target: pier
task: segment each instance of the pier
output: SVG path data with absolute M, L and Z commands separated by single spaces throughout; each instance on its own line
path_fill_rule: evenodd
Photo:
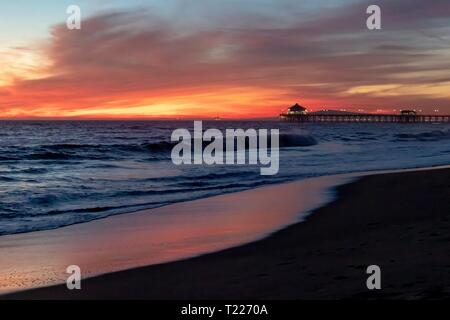
M 356 113 L 333 110 L 324 110 L 316 112 L 308 112 L 308 109 L 296 103 L 284 113 L 280 114 L 281 119 L 292 122 L 310 122 L 314 123 L 321 122 L 341 122 L 364 123 L 450 123 L 450 115 L 441 115 L 437 114 L 429 115 L 419 114 L 414 110 L 401 110 L 399 114 L 385 114 L 363 113 Z
M 324 122 L 341 122 L 364 123 L 450 123 L 450 115 L 417 115 L 373 114 L 316 114 L 313 113 L 297 114 L 284 113 L 280 115 L 281 119 L 291 122 L 309 122 L 313 123 Z

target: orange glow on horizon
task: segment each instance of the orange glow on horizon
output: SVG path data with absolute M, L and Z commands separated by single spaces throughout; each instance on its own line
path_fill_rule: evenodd
M 55 102 L 50 104 L 45 102 L 52 94 L 44 96 L 33 94 L 32 100 L 44 100 L 39 107 L 28 108 L 12 107 L 7 112 L 3 112 L 0 117 L 6 119 L 50 119 L 54 118 L 63 119 L 190 119 L 195 118 L 212 119 L 217 117 L 224 119 L 269 118 L 274 118 L 284 111 L 296 101 L 295 97 L 290 97 L 288 92 L 281 89 L 276 89 L 252 87 L 234 88 L 212 87 L 208 88 L 195 88 L 184 92 L 167 90 L 168 91 L 160 91 L 155 98 L 148 98 L 146 92 L 141 92 L 105 97 L 93 97 L 91 102 L 88 97 L 80 108 L 80 101 L 64 100 L 64 96 L 55 95 Z M 319 107 L 322 103 L 314 101 L 301 100 L 303 104 L 308 102 L 308 106 L 315 105 Z M 30 100 L 30 105 L 39 104 Z
M 325 109 L 375 113 L 391 113 L 404 109 L 416 109 L 431 114 L 438 110 L 442 114 L 450 114 L 450 82 L 447 78 L 449 49 L 434 50 L 434 46 L 417 47 L 408 41 L 393 47 L 389 37 L 375 48 L 372 42 L 357 36 L 343 42 L 342 35 L 348 35 L 350 30 L 344 24 L 341 30 L 329 30 L 328 16 L 321 17 L 312 33 L 308 26 L 295 24 L 269 28 L 263 31 L 256 25 L 250 24 L 238 32 L 218 27 L 181 30 L 170 20 L 157 20 L 149 12 L 138 16 L 131 12 L 119 10 L 116 14 L 100 13 L 85 19 L 83 30 L 71 32 L 64 23 L 52 25 L 47 38 L 26 43 L 11 40 L 0 44 L 0 119 L 210 119 L 218 117 L 226 119 L 275 118 L 296 102 L 313 112 Z M 328 46 L 334 50 L 323 50 Z

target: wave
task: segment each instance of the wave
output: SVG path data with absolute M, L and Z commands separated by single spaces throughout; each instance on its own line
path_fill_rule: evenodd
M 290 134 L 279 134 L 279 146 L 283 148 L 296 147 L 310 146 L 315 145 L 318 143 L 316 139 L 310 135 Z M 159 152 L 164 151 L 170 151 L 178 142 L 159 141 L 159 142 L 146 144 L 145 148 L 151 151 Z M 206 141 L 202 141 L 203 148 L 210 144 L 212 142 Z M 223 149 L 226 150 L 226 141 L 227 140 L 223 139 Z M 245 149 L 249 149 L 248 137 L 245 145 Z M 190 140 L 191 146 L 194 142 L 194 140 Z M 268 146 L 270 147 L 270 136 Z M 236 143 L 235 144 L 235 148 L 237 148 Z
M 53 152 L 71 152 L 69 153 L 78 152 L 103 152 L 101 153 L 110 152 L 149 152 L 147 151 L 155 152 L 159 152 L 169 150 L 176 144 L 165 141 L 161 141 L 159 142 L 152 143 L 130 144 L 66 144 L 44 145 L 39 148 Z
M 138 144 L 73 144 L 69 143 L 48 145 L 43 145 L 27 148 L 16 149 L 15 152 L 10 152 L 10 156 L 0 156 L 0 161 L 23 160 L 84 160 L 88 159 L 99 160 L 115 159 L 117 155 L 123 156 L 127 153 L 138 153 L 155 155 L 159 161 L 160 157 L 169 155 L 174 146 L 180 143 L 164 140 L 152 142 L 146 142 Z M 279 145 L 281 148 L 302 147 L 316 145 L 318 141 L 310 135 L 292 134 L 279 134 Z M 248 137 L 244 145 L 246 150 L 250 149 Z M 202 141 L 203 149 L 211 143 L 208 141 Z M 223 143 L 223 150 L 226 151 L 226 142 L 224 138 Z M 235 141 L 235 151 L 239 147 Z M 186 142 L 193 144 L 194 140 Z M 270 140 L 268 145 L 270 148 Z
M 0 156 L 0 161 L 6 161 L 4 162 L 11 161 L 20 160 L 19 158 L 15 157 L 10 157 Z
M 30 155 L 27 157 L 25 158 L 32 160 L 68 160 L 72 157 L 69 155 L 64 153 L 48 152 L 41 152 L 39 153 L 34 153 Z
M 48 172 L 50 170 L 48 170 L 44 168 L 27 168 L 29 169 L 25 169 L 18 171 L 18 173 L 33 174 L 43 174 Z
M 450 129 L 446 130 L 435 130 L 426 132 L 416 133 L 407 133 L 395 134 L 396 141 L 414 140 L 421 141 L 437 141 L 441 140 L 450 139 Z
M 0 181 L 5 182 L 12 182 L 17 180 L 15 179 L 10 177 L 0 176 Z
M 290 134 L 279 134 L 279 146 L 283 148 L 294 147 L 310 146 L 315 145 L 319 142 L 311 135 L 307 135 L 288 133 Z M 159 142 L 145 144 L 144 147 L 149 150 L 157 152 L 164 151 L 169 151 L 180 142 L 159 141 Z M 202 141 L 203 148 L 210 144 L 210 141 Z M 249 142 L 247 137 L 246 139 L 245 148 L 249 150 Z M 223 138 L 223 149 L 226 150 L 226 138 Z M 193 145 L 195 141 L 192 139 L 186 143 Z M 268 146 L 270 147 L 270 135 L 269 140 Z M 235 141 L 235 146 L 237 144 Z
M 146 143 L 141 145 L 141 147 L 149 151 L 158 153 L 161 152 L 166 152 L 172 150 L 172 149 L 177 143 L 178 142 L 160 141 L 159 142 L 151 143 Z
M 301 147 L 317 145 L 318 143 L 316 139 L 312 136 L 308 135 L 292 134 L 281 134 L 279 137 L 280 147 L 284 148 L 293 147 Z

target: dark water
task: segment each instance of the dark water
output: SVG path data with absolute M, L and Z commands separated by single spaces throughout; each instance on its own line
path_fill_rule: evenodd
M 381 169 L 391 169 L 450 164 L 450 126 L 443 124 L 402 125 L 398 124 L 311 124 L 301 125 L 276 122 L 204 122 L 204 128 L 279 128 L 281 132 L 280 173 L 275 176 L 261 176 L 259 166 L 176 166 L 171 163 L 170 154 L 173 145 L 170 141 L 171 132 L 177 128 L 193 129 L 193 122 L 165 121 L 152 121 L 146 122 L 132 121 L 48 122 L 42 121 L 12 122 L 2 121 L 0 125 L 0 235 L 48 229 L 122 213 L 161 206 L 166 204 L 252 188 L 257 186 L 313 176 Z

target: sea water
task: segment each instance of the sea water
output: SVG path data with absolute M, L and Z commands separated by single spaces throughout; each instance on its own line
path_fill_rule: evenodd
M 260 176 L 259 166 L 243 165 L 224 166 L 195 165 L 175 166 L 170 159 L 171 151 L 174 144 L 169 140 L 174 129 L 181 128 L 193 128 L 193 121 L 0 121 L 0 235 L 46 230 L 114 215 L 163 206 L 168 204 L 253 188 L 264 185 L 317 176 L 375 170 L 410 168 L 450 164 L 450 124 L 441 124 L 323 123 L 299 124 L 276 121 L 216 121 L 204 122 L 204 129 L 213 128 L 224 130 L 229 128 L 280 129 L 280 172 L 274 176 Z

